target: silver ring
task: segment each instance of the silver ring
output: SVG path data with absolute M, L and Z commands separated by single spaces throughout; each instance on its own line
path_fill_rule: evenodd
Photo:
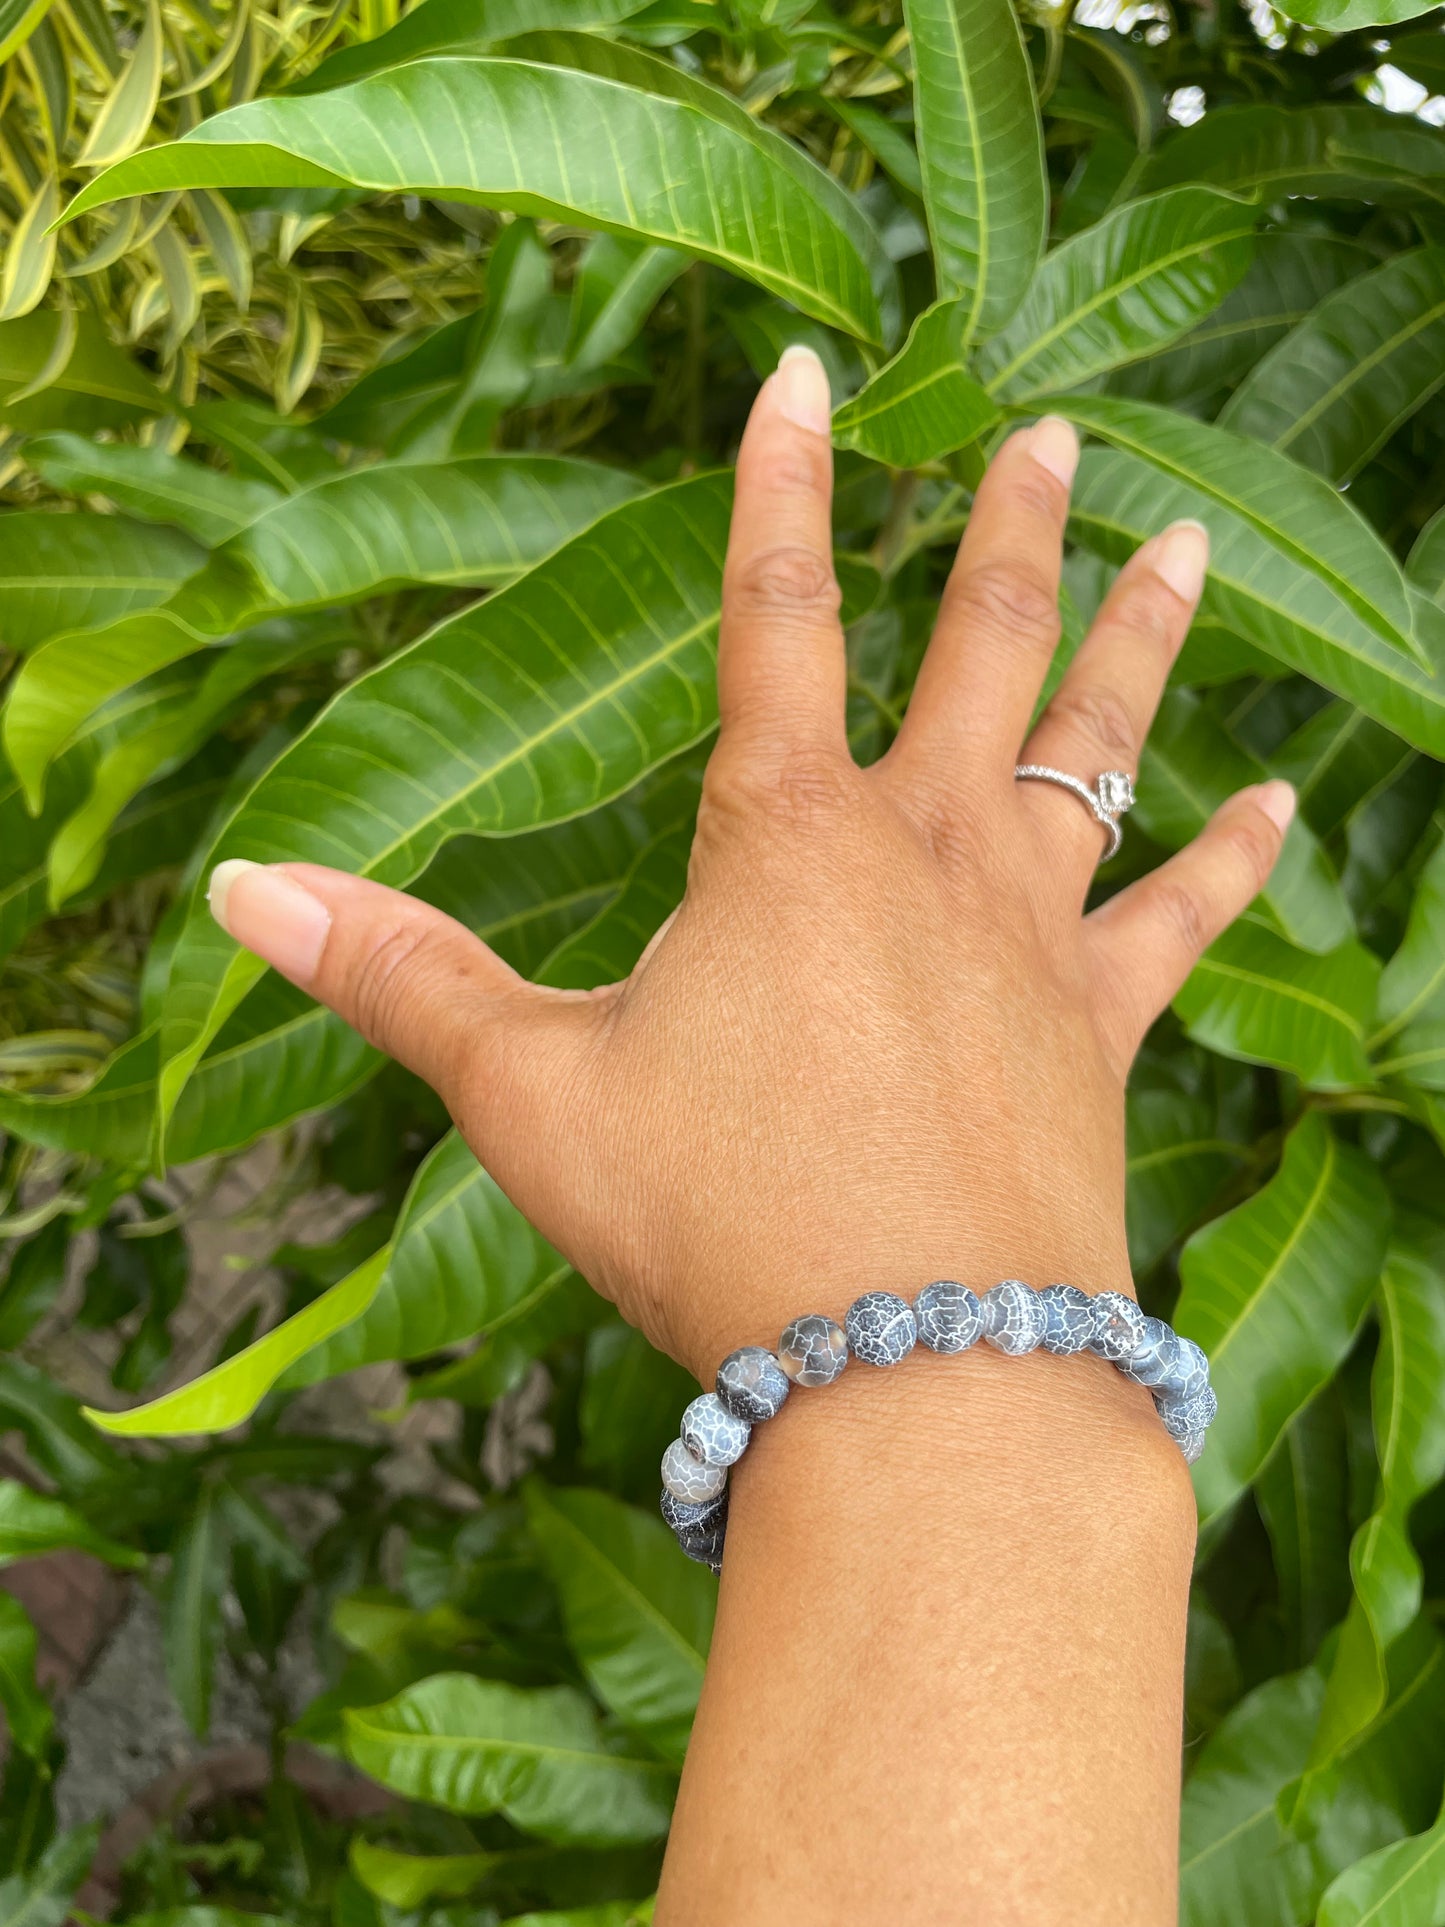
M 1107 862 L 1117 853 L 1122 842 L 1120 819 L 1135 803 L 1135 790 L 1132 780 L 1127 773 L 1115 770 L 1102 772 L 1093 788 L 1069 773 L 1045 765 L 1023 764 L 1015 768 L 1015 780 L 1039 780 L 1053 783 L 1066 789 L 1084 803 L 1107 834 L 1108 843 L 1099 861 Z

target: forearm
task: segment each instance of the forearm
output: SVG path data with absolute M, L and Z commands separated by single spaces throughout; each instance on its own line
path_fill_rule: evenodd
M 1195 1522 L 1190 1480 L 1147 1395 L 1097 1358 L 1005 1357 L 982 1345 L 957 1358 L 919 1351 L 886 1372 L 854 1362 L 833 1387 L 794 1395 L 736 1469 L 714 1645 L 678 1804 L 658 1910 L 659 1927 L 760 1923 L 944 1921 L 1158 1927 L 1174 1917 L 1184 1631 Z

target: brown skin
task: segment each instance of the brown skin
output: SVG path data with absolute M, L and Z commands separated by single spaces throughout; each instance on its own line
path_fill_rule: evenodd
M 1103 834 L 1075 797 L 1011 775 L 1021 754 L 1077 772 L 1132 769 L 1197 594 L 1203 532 L 1155 538 L 1128 564 L 1037 729 L 1028 725 L 1053 648 L 1073 433 L 1055 421 L 1013 435 L 982 483 L 913 701 L 894 747 L 869 771 L 852 764 L 843 730 L 845 670 L 831 562 L 826 391 L 812 359 L 793 354 L 761 392 L 741 448 L 719 654 L 720 740 L 709 765 L 685 901 L 626 982 L 584 995 L 528 986 L 456 923 L 394 891 L 307 864 L 227 871 L 212 896 L 226 929 L 437 1086 L 472 1147 L 521 1209 L 648 1336 L 708 1382 L 722 1355 L 811 1309 L 840 1314 L 860 1290 L 1005 1276 L 1131 1290 L 1124 1233 L 1123 1090 L 1136 1046 L 1205 947 L 1256 895 L 1276 857 L 1293 798 L 1277 783 L 1232 798 L 1192 846 L 1090 916 L 1082 912 Z M 1145 1394 L 1096 1359 L 1004 1358 L 981 1347 L 958 1360 L 917 1353 L 891 1374 L 856 1365 L 827 1394 L 799 1392 L 737 1470 L 716 1635 L 663 1877 L 659 1927 L 734 1923 L 1167 1923 L 1174 1913 L 1182 1642 L 1193 1535 L 1190 1483 Z

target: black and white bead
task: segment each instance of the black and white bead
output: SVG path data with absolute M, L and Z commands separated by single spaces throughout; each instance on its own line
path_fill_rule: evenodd
M 726 1468 L 736 1463 L 741 1457 L 749 1441 L 751 1425 L 725 1408 L 716 1393 L 704 1393 L 692 1401 L 684 1411 L 680 1427 L 680 1441 L 693 1456 L 706 1465 Z
M 727 1467 L 704 1463 L 692 1453 L 679 1437 L 668 1445 L 662 1460 L 661 1473 L 664 1486 L 675 1498 L 690 1504 L 696 1504 L 719 1498 L 727 1483 Z
M 993 1287 L 981 1300 L 984 1339 L 992 1346 L 1009 1355 L 1023 1355 L 1038 1348 L 1044 1339 L 1047 1325 L 1047 1314 L 1039 1293 L 1020 1281 L 1008 1280 Z
M 980 1300 L 972 1290 L 954 1281 L 938 1280 L 926 1287 L 913 1302 L 919 1341 L 936 1353 L 952 1355 L 969 1349 L 982 1335 L 984 1322 Z
M 851 1305 L 845 1317 L 845 1331 L 850 1350 L 862 1362 L 881 1367 L 897 1364 L 912 1351 L 919 1335 L 913 1307 L 902 1296 L 886 1291 L 874 1291 L 864 1294 Z
M 751 1425 L 763 1422 L 775 1416 L 786 1400 L 790 1389 L 790 1381 L 773 1353 L 761 1346 L 745 1346 L 731 1353 L 719 1368 L 715 1384 L 717 1398 L 730 1413 Z
M 1095 1301 L 1078 1288 L 1064 1284 L 1053 1284 L 1037 1294 L 1045 1315 L 1044 1333 L 1041 1342 L 1043 1349 L 1057 1356 L 1073 1356 L 1087 1349 L 1094 1335 L 1096 1326 Z
M 831 1383 L 846 1367 L 848 1356 L 848 1340 L 844 1329 L 828 1316 L 814 1313 L 805 1315 L 791 1322 L 780 1336 L 777 1355 L 782 1370 L 794 1383 L 807 1387 L 820 1387 Z

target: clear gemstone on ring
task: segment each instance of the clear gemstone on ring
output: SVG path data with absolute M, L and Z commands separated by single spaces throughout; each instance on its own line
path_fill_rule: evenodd
M 1101 808 L 1110 816 L 1120 815 L 1132 807 L 1135 801 L 1135 793 L 1132 780 L 1127 773 L 1119 771 L 1106 771 L 1098 778 L 1098 792 Z

